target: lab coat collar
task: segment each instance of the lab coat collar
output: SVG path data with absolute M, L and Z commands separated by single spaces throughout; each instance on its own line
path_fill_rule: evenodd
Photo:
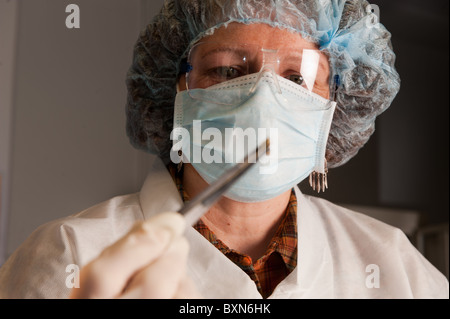
M 173 180 L 170 175 L 170 174 L 160 158 L 152 155 L 149 159 L 151 162 L 149 172 L 139 195 L 141 207 L 144 215 L 144 219 L 147 219 L 154 215 L 165 212 L 170 212 L 179 211 L 183 205 L 182 199 Z
M 312 204 L 309 197 L 302 194 L 297 186 L 295 189 L 297 199 L 298 255 L 297 266 L 294 270 L 275 290 L 272 296 L 278 298 L 318 298 L 322 299 L 329 298 L 333 298 L 333 264 L 331 252 L 322 218 L 317 210 Z
M 333 265 L 324 225 L 319 213 L 313 207 L 308 197 L 302 194 L 297 186 L 295 190 L 297 198 L 298 252 L 298 259 L 297 266 L 286 279 L 280 283 L 269 298 L 333 298 Z M 261 298 L 254 283 L 248 275 L 230 260 L 193 228 L 191 226 L 186 232 L 186 236 L 191 246 L 188 263 L 188 273 L 196 284 L 203 295 L 208 298 L 235 298 L 240 299 L 253 298 Z M 152 162 L 151 169 L 140 193 L 140 202 L 145 219 L 160 213 L 170 211 L 177 211 L 182 207 L 183 203 L 178 191 L 167 169 L 159 158 L 155 157 Z

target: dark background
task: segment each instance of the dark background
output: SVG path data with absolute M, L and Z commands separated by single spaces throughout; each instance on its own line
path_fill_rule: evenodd
M 422 212 L 422 224 L 446 223 L 449 219 L 449 79 L 449 0 L 379 0 L 373 3 L 379 6 L 381 12 L 380 21 L 392 34 L 392 43 L 397 56 L 396 65 L 402 81 L 400 91 L 390 108 L 377 119 L 375 133 L 367 145 L 352 160 L 342 167 L 330 170 L 329 175 L 329 188 L 325 194 L 318 195 L 334 202 L 417 210 Z M 306 182 L 302 182 L 301 189 L 306 193 L 313 194 Z

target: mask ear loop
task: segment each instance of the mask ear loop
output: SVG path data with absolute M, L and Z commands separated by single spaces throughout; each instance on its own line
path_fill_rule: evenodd
M 260 81 L 266 72 L 270 72 L 274 80 L 277 93 L 282 94 L 281 88 L 277 76 L 277 70 L 278 72 L 280 62 L 278 58 L 278 50 L 263 49 L 260 50 L 263 54 L 263 65 L 260 70 L 256 81 L 252 88 L 250 89 L 249 94 L 250 95 L 254 93 Z

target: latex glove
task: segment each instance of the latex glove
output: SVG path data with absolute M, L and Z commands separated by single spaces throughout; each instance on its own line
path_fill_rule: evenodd
M 200 298 L 193 282 L 186 276 L 186 265 L 189 248 L 188 242 L 183 236 L 185 225 L 184 217 L 177 213 L 164 213 L 155 216 L 146 221 L 137 223 L 130 232 L 114 244 L 104 250 L 98 257 L 83 268 L 80 273 L 80 288 L 73 288 L 70 298 L 99 298 L 103 299 L 120 298 Z

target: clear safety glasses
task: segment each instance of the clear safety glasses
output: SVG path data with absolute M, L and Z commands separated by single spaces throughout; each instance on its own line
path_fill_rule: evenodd
M 324 53 L 318 50 L 308 49 L 299 50 L 290 48 L 288 46 L 274 49 L 268 49 L 257 45 L 237 43 L 200 42 L 192 47 L 187 60 L 186 79 L 187 90 L 192 98 L 201 99 L 205 96 L 195 89 L 204 89 L 249 75 L 255 75 L 254 85 L 248 87 L 248 95 L 252 94 L 264 73 L 268 72 L 272 73 L 277 90 L 281 93 L 275 74 L 287 79 L 309 91 L 328 99 L 332 93 L 333 84 L 330 80 L 330 70 L 328 58 Z

